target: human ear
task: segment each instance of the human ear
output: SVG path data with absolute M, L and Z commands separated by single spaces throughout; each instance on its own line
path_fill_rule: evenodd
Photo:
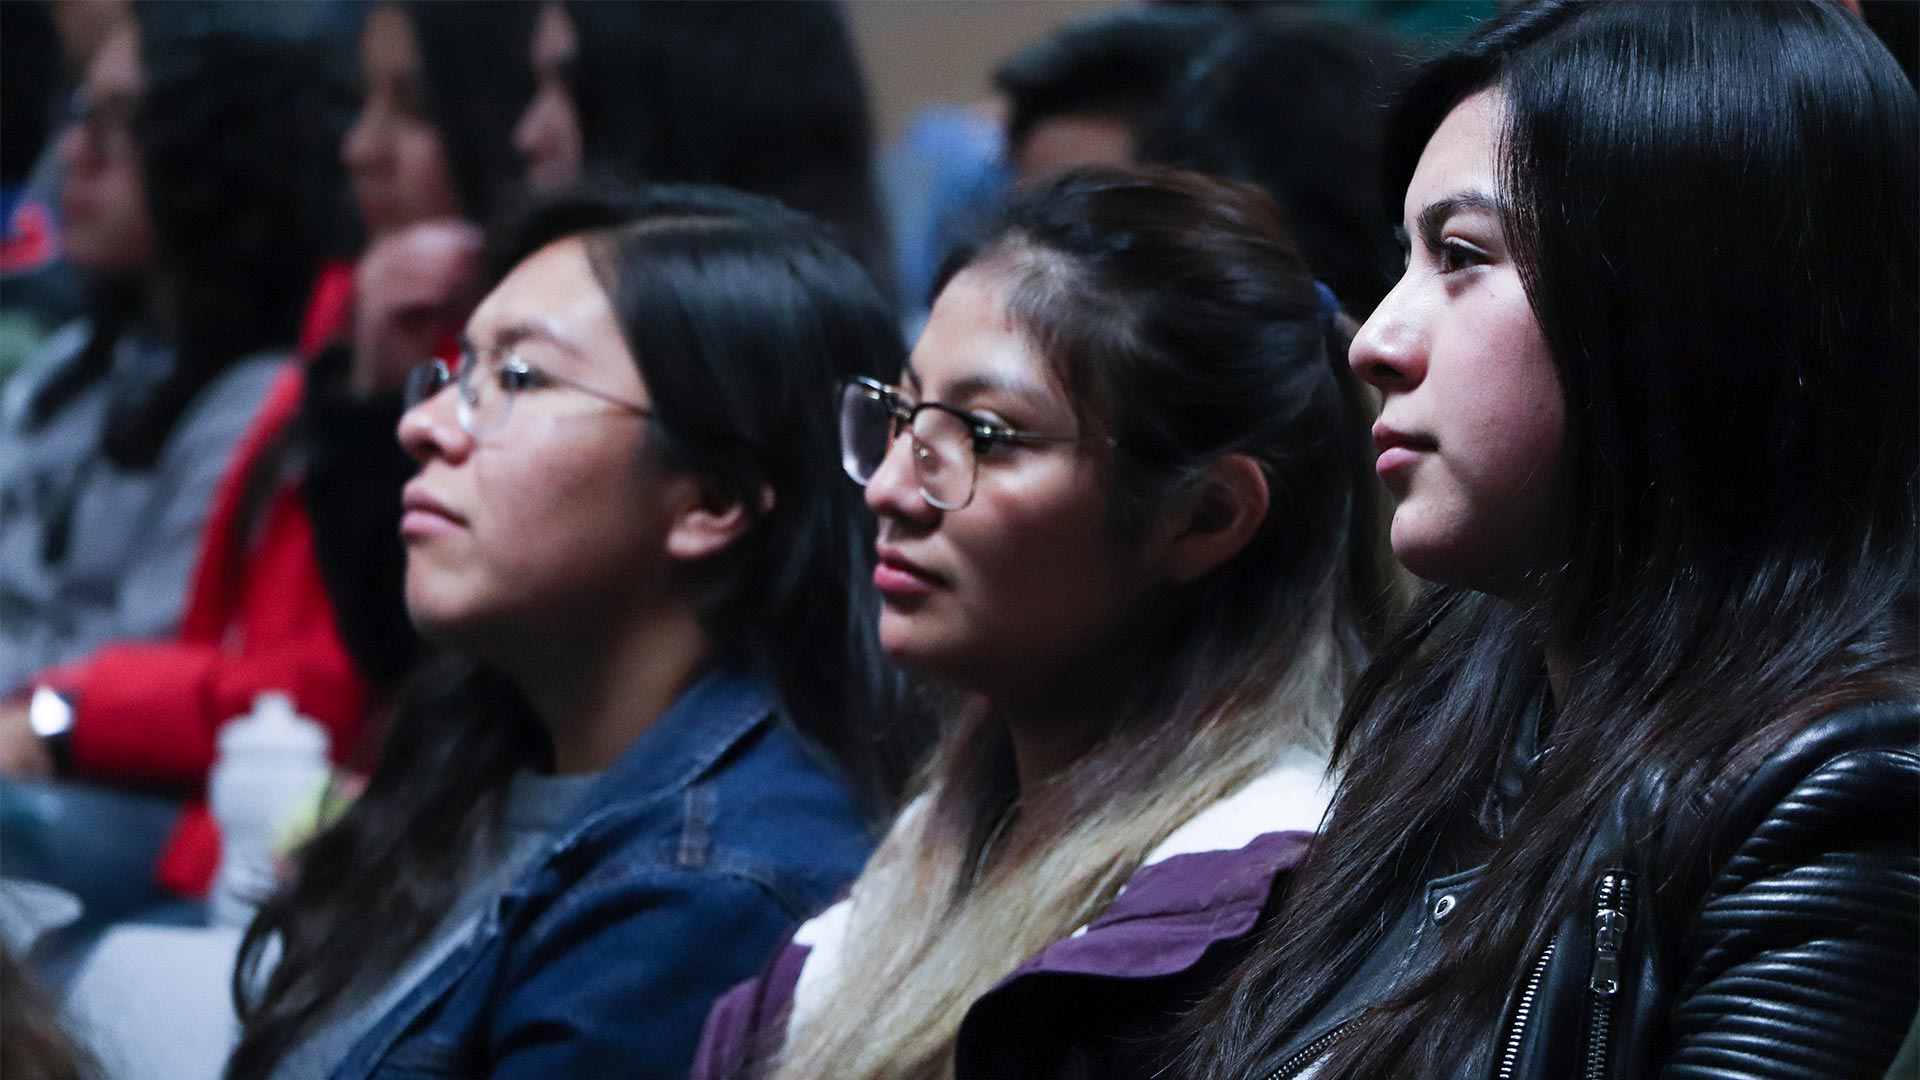
M 1264 468 L 1247 454 L 1233 453 L 1209 463 L 1194 490 L 1172 513 L 1159 560 L 1169 579 L 1184 583 L 1195 581 L 1231 559 L 1245 547 L 1266 519 L 1271 495 Z
M 687 562 L 698 562 L 718 554 L 740 538 L 757 518 L 771 511 L 776 500 L 771 485 L 762 484 L 757 492 L 758 513 L 750 512 L 747 504 L 728 488 L 712 478 L 696 475 L 686 481 L 694 486 L 693 498 L 680 507 L 666 536 L 666 550 L 670 557 Z

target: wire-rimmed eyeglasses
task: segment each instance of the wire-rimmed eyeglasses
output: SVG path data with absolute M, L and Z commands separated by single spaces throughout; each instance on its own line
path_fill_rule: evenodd
M 506 425 L 515 398 L 526 392 L 550 386 L 565 387 L 645 418 L 655 415 L 650 408 L 574 380 L 529 365 L 508 348 L 479 349 L 464 341 L 456 370 L 450 370 L 446 362 L 437 358 L 419 362 L 410 370 L 403 397 L 409 410 L 435 396 L 451 382 L 457 389 L 456 418 L 462 429 L 476 439 L 499 432 Z
M 839 421 L 843 469 L 851 479 L 864 486 L 871 481 L 902 431 L 909 434 L 911 455 L 922 496 L 932 505 L 947 512 L 964 508 L 974 496 L 979 456 L 998 443 L 1078 443 L 1078 436 L 1045 434 L 1019 430 L 939 402 L 908 403 L 898 389 L 861 376 L 842 384 Z

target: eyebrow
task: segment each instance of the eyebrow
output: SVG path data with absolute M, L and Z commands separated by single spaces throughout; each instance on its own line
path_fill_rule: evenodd
M 1437 250 L 1442 244 L 1441 232 L 1448 219 L 1464 211 L 1483 211 L 1499 217 L 1502 208 L 1497 200 L 1484 192 L 1466 191 L 1447 196 L 1431 203 L 1421 210 L 1416 220 L 1417 229 L 1423 243 L 1431 250 Z
M 498 330 L 492 343 L 494 349 L 507 350 L 527 340 L 541 340 L 551 342 L 569 353 L 578 354 L 580 350 L 570 338 L 559 332 L 549 323 L 543 320 L 522 320 L 510 323 Z M 471 345 L 471 339 L 464 339 L 466 344 Z

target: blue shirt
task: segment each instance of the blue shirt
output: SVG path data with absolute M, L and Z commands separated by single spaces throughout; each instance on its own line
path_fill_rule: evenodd
M 483 914 L 473 933 L 361 1039 L 334 1073 L 334 1080 L 478 1076 L 549 1079 L 604 1076 L 685 1077 L 707 1008 L 727 987 L 759 971 L 786 932 L 846 888 L 870 852 L 873 841 L 846 781 L 780 711 L 768 684 L 754 677 L 722 669 L 700 679 L 612 766 L 541 855 Z

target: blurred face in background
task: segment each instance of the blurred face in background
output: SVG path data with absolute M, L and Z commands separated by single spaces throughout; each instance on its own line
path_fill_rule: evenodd
M 530 43 L 530 59 L 536 87 L 530 105 L 514 131 L 514 146 L 526 165 L 528 186 L 540 191 L 553 190 L 577 178 L 584 160 L 583 138 L 573 91 L 573 77 L 578 48 L 576 29 L 563 4 L 549 2 L 541 8 Z
M 85 272 L 104 274 L 138 273 L 150 267 L 155 255 L 155 238 L 146 200 L 142 167 L 132 125 L 144 83 L 137 26 L 125 19 L 96 52 L 75 101 L 76 117 L 58 142 L 58 156 L 64 171 L 59 198 L 67 257 Z
M 1036 187 L 1066 172 L 1083 167 L 1127 167 L 1138 163 L 1138 154 L 1133 126 L 1126 117 L 1114 113 L 1080 112 L 1045 117 L 1032 125 L 1014 153 L 1015 185 L 1020 188 Z
M 419 46 L 412 24 L 400 8 L 383 4 L 368 15 L 361 39 L 361 57 L 364 92 L 362 107 L 343 145 L 343 160 L 348 169 L 370 240 L 405 226 L 429 219 L 459 216 L 462 209 L 440 133 L 428 113 Z

